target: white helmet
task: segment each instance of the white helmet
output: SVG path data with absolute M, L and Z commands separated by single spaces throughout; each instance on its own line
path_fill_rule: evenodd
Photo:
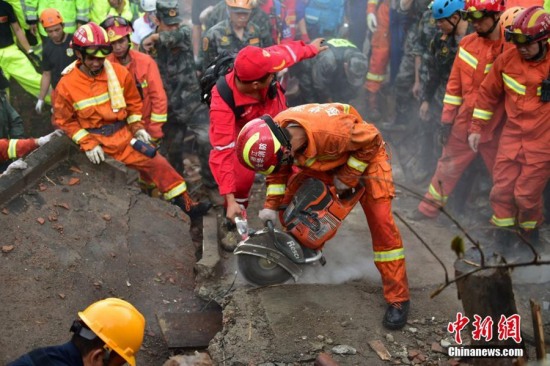
M 140 0 L 140 5 L 142 10 L 146 12 L 151 12 L 156 10 L 156 0 Z

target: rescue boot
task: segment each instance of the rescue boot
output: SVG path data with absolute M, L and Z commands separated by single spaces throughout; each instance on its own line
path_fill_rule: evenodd
M 521 229 L 519 234 L 521 238 L 530 243 L 535 249 L 540 246 L 540 237 L 539 230 L 540 229 L 536 228 L 531 230 L 527 230 Z
M 394 330 L 398 330 L 404 327 L 407 321 L 410 303 L 408 300 L 403 302 L 396 302 L 389 304 L 385 313 L 383 320 L 383 324 L 387 329 Z
M 499 228 L 494 231 L 493 235 L 493 239 L 494 249 L 497 253 L 506 258 L 507 254 L 509 256 L 513 250 L 514 242 L 516 235 L 512 228 Z
M 379 97 L 378 93 L 375 93 L 369 92 L 367 96 L 367 104 L 368 108 L 367 115 L 370 120 L 374 122 L 376 122 L 380 120 L 382 116 L 379 107 Z
M 187 192 L 184 193 L 172 199 L 171 203 L 177 206 L 189 216 L 192 221 L 205 215 L 213 205 L 209 202 L 196 202 L 191 198 Z

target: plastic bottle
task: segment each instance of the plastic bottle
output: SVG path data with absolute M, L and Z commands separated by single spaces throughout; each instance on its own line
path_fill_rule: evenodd
M 130 142 L 131 146 L 137 151 L 151 158 L 153 158 L 156 154 L 157 149 L 153 146 L 152 146 L 134 138 L 132 138 Z

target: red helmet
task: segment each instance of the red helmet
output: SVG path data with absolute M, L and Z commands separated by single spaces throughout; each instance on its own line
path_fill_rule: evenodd
M 501 12 L 505 10 L 504 1 L 502 0 L 466 0 L 465 4 L 464 11 L 469 12 L 477 12 L 475 11 L 484 12 Z
M 131 22 L 122 17 L 118 16 L 109 16 L 99 25 L 106 30 L 110 42 L 113 42 L 131 34 L 133 32 L 133 28 Z
M 270 174 L 276 171 L 283 161 L 284 149 L 290 150 L 290 143 L 289 138 L 285 131 L 278 126 L 269 115 L 265 115 L 261 117 L 251 120 L 243 127 L 238 136 L 236 147 L 238 159 L 242 165 L 250 169 L 266 175 Z
M 505 32 L 506 40 L 511 41 L 517 44 L 527 44 L 539 41 L 550 39 L 550 13 L 544 10 L 544 8 L 539 6 L 534 6 L 526 9 L 516 16 L 512 24 Z
M 112 47 L 110 44 L 107 33 L 102 27 L 93 22 L 90 22 L 79 27 L 74 34 L 70 46 L 74 49 L 96 57 L 105 57 L 112 52 Z

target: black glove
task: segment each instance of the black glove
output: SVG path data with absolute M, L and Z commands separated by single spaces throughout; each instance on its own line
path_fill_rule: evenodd
M 438 141 L 441 146 L 444 146 L 447 142 L 452 129 L 452 124 L 442 124 L 439 126 L 438 137 Z
M 40 58 L 31 50 L 27 53 L 27 56 L 30 61 L 35 69 L 40 73 L 42 72 L 42 67 Z

